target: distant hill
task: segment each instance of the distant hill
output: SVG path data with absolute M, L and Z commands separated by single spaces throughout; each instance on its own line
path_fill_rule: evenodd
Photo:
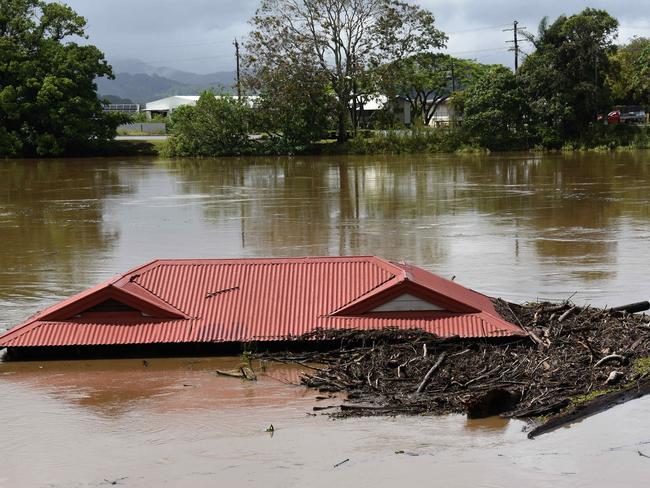
M 116 75 L 115 81 L 102 78 L 96 80 L 100 97 L 116 97 L 129 99 L 136 103 L 144 103 L 169 96 L 176 95 L 196 95 L 208 89 L 218 92 L 234 93 L 235 72 L 217 72 L 205 74 L 192 73 L 165 67 L 155 67 L 136 59 L 110 60 Z
M 134 102 L 130 99 L 126 98 L 122 98 L 118 96 L 112 95 L 105 95 L 103 97 L 113 104 L 131 104 Z

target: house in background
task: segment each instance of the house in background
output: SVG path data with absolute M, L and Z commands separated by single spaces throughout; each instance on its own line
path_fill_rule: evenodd
M 150 118 L 155 115 L 159 115 L 166 116 L 170 114 L 177 108 L 181 106 L 188 105 L 195 106 L 200 97 L 197 95 L 176 95 L 172 96 L 146 103 L 144 110 Z M 250 96 L 243 97 L 250 105 L 259 97 L 251 94 Z M 239 97 L 226 95 L 236 100 Z M 220 97 L 223 95 L 215 95 L 215 99 Z
M 360 125 L 362 127 L 372 127 L 374 121 L 387 115 L 380 112 L 389 111 L 394 121 L 405 126 L 409 126 L 413 123 L 414 117 L 412 113 L 411 105 L 405 97 L 400 96 L 390 100 L 384 95 L 377 95 L 369 98 L 363 103 L 358 103 L 357 108 Z M 429 125 L 433 127 L 442 127 L 451 125 L 457 120 L 450 97 L 438 105 L 435 112 L 432 117 Z

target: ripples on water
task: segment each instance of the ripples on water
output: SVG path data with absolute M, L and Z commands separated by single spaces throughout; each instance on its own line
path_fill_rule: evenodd
M 650 244 L 650 152 L 608 154 L 303 158 L 277 158 L 186 161 L 106 160 L 9 161 L 0 164 L 0 327 L 10 327 L 43 307 L 153 258 L 374 254 L 407 260 L 484 292 L 516 300 L 568 297 L 601 305 L 648 299 Z M 0 364 L 0 417 L 3 422 L 1 486 L 99 486 L 120 478 L 125 486 L 340 486 L 395 486 L 405 482 L 457 486 L 603 486 L 638 485 L 650 469 L 650 460 L 638 455 L 638 450 L 650 454 L 649 399 L 638 400 L 536 441 L 526 441 L 520 422 L 470 422 L 461 417 L 333 420 L 306 415 L 314 404 L 313 394 L 285 384 L 283 378 L 265 378 L 255 385 L 215 377 L 211 372 L 225 360 L 158 360 L 145 369 L 138 361 Z M 278 429 L 272 438 L 263 431 L 270 422 Z M 351 460 L 337 468 L 332 466 L 346 458 Z
M 4 424 L 0 456 L 3 461 L 0 486 L 103 486 L 106 480 L 124 479 L 122 485 L 138 487 L 165 486 L 209 487 L 216 486 L 322 487 L 337 486 L 381 487 L 408 484 L 455 486 L 638 486 L 650 470 L 649 460 L 639 455 L 638 450 L 650 454 L 650 433 L 646 428 L 650 398 L 632 402 L 573 426 L 529 442 L 522 430 L 524 423 L 499 419 L 467 420 L 463 416 L 374 418 L 333 421 L 322 415 L 311 416 L 311 406 L 337 403 L 336 399 L 316 402 L 315 393 L 287 384 L 298 379 L 296 368 L 274 367 L 255 384 L 213 375 L 214 370 L 234 367 L 239 359 L 151 359 L 147 368 L 139 360 L 18 363 L 0 364 L 2 387 L 0 410 Z M 273 423 L 274 435 L 264 432 Z M 351 459 L 337 468 L 333 465 Z
M 107 159 L 5 162 L 0 165 L 0 222 L 3 246 L 0 250 L 0 304 L 5 312 L 0 319 L 0 326 L 9 327 L 42 307 L 143 262 L 160 257 L 237 257 L 372 254 L 410 261 L 479 290 L 515 300 L 566 298 L 574 293 L 576 301 L 604 305 L 648 298 L 640 285 L 647 284 L 650 253 L 650 166 L 647 151 L 609 154 L 458 156 L 398 156 L 322 158 L 272 158 L 164 161 Z

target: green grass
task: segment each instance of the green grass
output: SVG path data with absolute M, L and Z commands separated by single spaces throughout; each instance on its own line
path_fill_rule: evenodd
M 591 401 L 601 396 L 614 391 L 614 388 L 607 389 L 593 390 L 585 394 L 575 396 L 571 398 L 571 403 L 569 408 L 575 407 L 580 405 Z
M 650 357 L 641 357 L 643 358 L 638 358 L 634 361 L 633 366 L 634 371 L 642 375 L 650 373 Z

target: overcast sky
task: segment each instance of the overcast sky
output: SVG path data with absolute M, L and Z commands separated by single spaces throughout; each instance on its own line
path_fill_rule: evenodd
M 103 50 L 109 59 L 136 58 L 156 66 L 165 66 L 199 73 L 234 70 L 232 41 L 236 37 L 243 38 L 249 31 L 248 20 L 254 12 L 259 0 L 120 0 L 101 1 L 89 0 L 66 0 L 68 4 L 87 19 L 90 41 Z M 513 34 L 501 31 L 516 19 L 530 30 L 535 30 L 541 18 L 547 14 L 552 20 L 562 13 L 569 14 L 576 13 L 588 6 L 606 9 L 620 21 L 619 41 L 624 41 L 634 35 L 650 36 L 650 0 L 616 0 L 602 1 L 552 0 L 540 1 L 504 0 L 410 0 L 434 12 L 439 27 L 449 35 L 448 52 L 457 56 L 476 59 L 482 62 L 512 64 L 513 55 L 507 52 L 505 41 Z

